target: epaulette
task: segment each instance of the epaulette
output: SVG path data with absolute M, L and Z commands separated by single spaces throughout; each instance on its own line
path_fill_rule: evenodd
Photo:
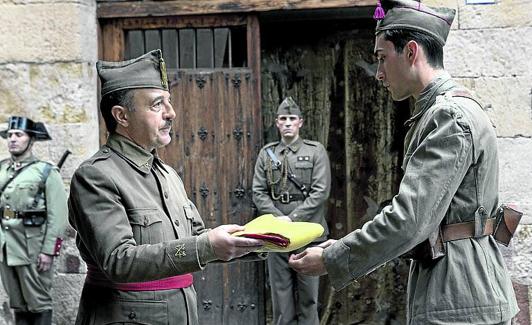
M 101 160 L 105 160 L 109 158 L 112 154 L 113 153 L 111 149 L 110 148 L 106 146 L 102 146 L 97 152 L 93 154 L 94 155 L 85 161 L 85 162 L 89 164 L 93 164 L 93 163 Z
M 276 141 L 269 143 L 264 146 L 263 148 L 265 149 L 272 146 L 279 144 L 279 141 Z
M 320 144 L 320 142 L 304 139 L 303 138 L 303 142 L 306 144 L 314 146 L 319 146 Z

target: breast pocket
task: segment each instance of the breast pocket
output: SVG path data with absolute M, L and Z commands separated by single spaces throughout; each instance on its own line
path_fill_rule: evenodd
M 193 234 L 196 220 L 200 219 L 199 213 L 193 204 L 189 203 L 188 203 L 183 206 L 184 215 L 186 220 L 186 229 L 183 230 L 187 232 L 183 235 L 189 236 Z
M 297 161 L 295 164 L 295 173 L 298 179 L 304 183 L 309 187 L 312 182 L 312 176 L 313 166 L 312 162 L 308 161 Z
M 132 211 L 128 211 L 130 223 L 132 228 L 134 238 L 137 244 L 150 244 L 159 243 L 164 240 L 164 236 L 162 226 L 162 221 L 160 212 L 156 209 L 136 209 Z

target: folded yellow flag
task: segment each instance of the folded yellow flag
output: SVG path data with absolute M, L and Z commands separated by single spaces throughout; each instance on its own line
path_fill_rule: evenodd
M 234 236 L 239 236 L 264 240 L 265 246 L 258 250 L 258 252 L 289 252 L 300 248 L 310 243 L 315 239 L 323 235 L 324 229 L 320 224 L 308 222 L 292 222 L 280 219 L 270 214 L 266 214 L 256 218 L 245 225 L 245 230 L 233 233 Z

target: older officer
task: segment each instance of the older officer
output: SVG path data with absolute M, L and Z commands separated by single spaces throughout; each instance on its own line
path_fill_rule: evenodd
M 260 214 L 271 214 L 289 221 L 307 221 L 321 224 L 326 232 L 315 242 L 323 242 L 328 234 L 328 227 L 325 219 L 326 205 L 330 190 L 331 175 L 328 154 L 320 142 L 301 139 L 298 132 L 304 123 L 300 109 L 291 97 L 287 97 L 278 107 L 276 125 L 281 135 L 281 141 L 268 144 L 259 152 L 253 182 L 253 200 Z M 268 267 L 272 298 L 273 324 L 319 324 L 317 309 L 319 277 L 296 274 L 288 266 L 289 253 L 270 253 L 268 259 Z
M 67 219 L 66 191 L 57 167 L 40 160 L 33 155 L 32 149 L 35 142 L 51 139 L 44 125 L 25 117 L 11 116 L 8 122 L 8 129 L 0 132 L 0 136 L 6 139 L 11 157 L 0 162 L 0 214 L 2 215 L 0 231 L 0 270 L 3 285 L 9 297 L 10 307 L 14 309 L 16 324 L 52 324 L 52 301 L 51 292 L 53 271 L 52 267 L 54 256 L 58 256 Z
M 160 50 L 155 50 L 138 58 L 122 62 L 97 62 L 97 68 L 101 83 L 102 100 L 100 108 L 110 135 L 106 144 L 76 170 L 72 180 L 69 201 L 69 220 L 78 233 L 77 245 L 88 270 L 81 298 L 76 324 L 138 323 L 156 325 L 198 324 L 196 295 L 191 272 L 202 270 L 210 261 L 234 259 L 261 247 L 262 241 L 231 236 L 232 232 L 242 230 L 242 226 L 226 225 L 210 230 L 206 229 L 196 207 L 187 197 L 182 181 L 174 170 L 159 159 L 157 149 L 170 143 L 171 124 L 176 115 L 171 104 L 165 67 Z
M 390 92 L 394 100 L 401 100 L 411 97 L 415 98 L 415 109 L 408 123 L 410 128 L 405 140 L 404 175 L 397 195 L 373 220 L 326 248 L 313 248 L 291 258 L 291 266 L 305 274 L 328 274 L 333 286 L 339 289 L 386 262 L 413 249 L 408 288 L 408 324 L 509 324 L 518 310 L 511 282 L 501 253 L 493 236 L 494 218 L 499 204 L 497 142 L 494 130 L 483 109 L 466 90 L 457 85 L 443 69 L 443 49 L 455 12 L 446 8 L 434 8 L 409 0 L 382 1 L 385 11 L 378 7 L 375 52 L 378 62 L 377 77 Z

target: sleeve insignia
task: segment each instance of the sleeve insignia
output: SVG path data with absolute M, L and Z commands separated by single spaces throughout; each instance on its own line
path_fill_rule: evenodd
M 185 248 L 185 244 L 180 244 L 176 246 L 176 250 L 175 257 L 180 258 L 187 256 Z

